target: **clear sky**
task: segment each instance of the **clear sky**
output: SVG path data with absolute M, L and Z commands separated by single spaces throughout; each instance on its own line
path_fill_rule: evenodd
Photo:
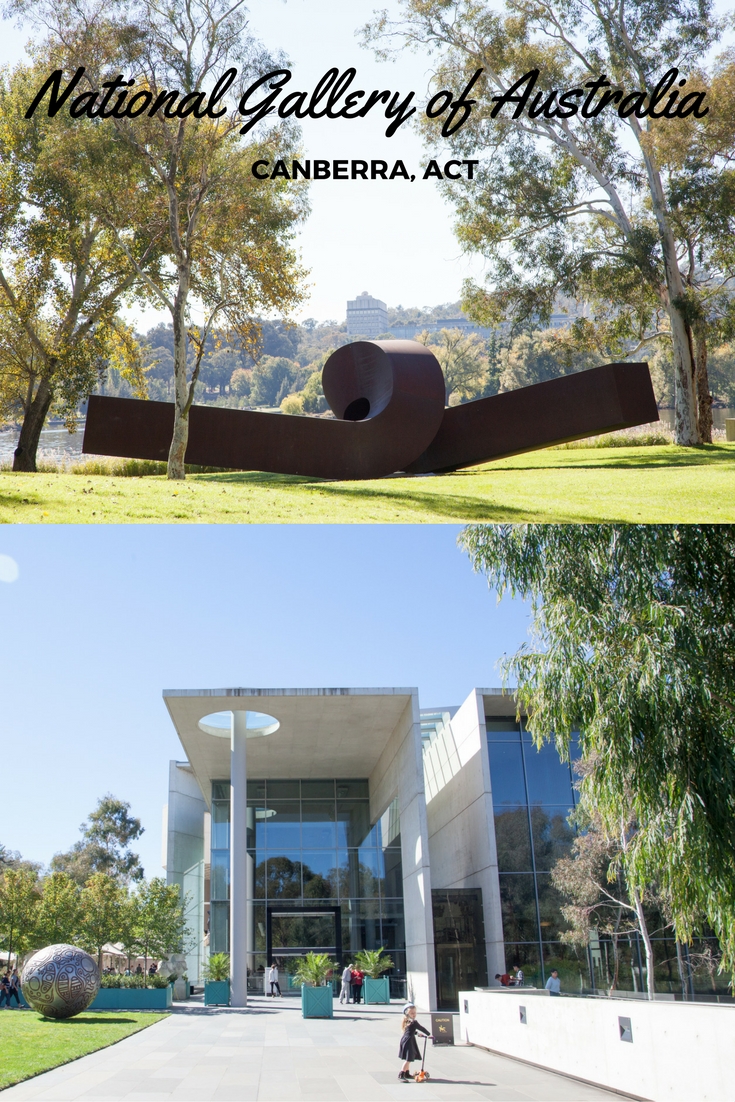
M 317 181 L 311 187 L 312 212 L 299 238 L 303 260 L 310 272 L 311 297 L 300 316 L 344 321 L 347 300 L 366 290 L 392 305 L 434 305 L 459 299 L 463 277 L 481 270 L 481 262 L 463 257 L 452 230 L 451 215 L 431 180 L 420 180 L 414 181 Z M 414 92 L 419 103 L 426 94 L 431 66 L 428 58 L 405 52 L 397 62 L 376 62 L 371 52 L 360 47 L 354 32 L 368 21 L 376 8 L 386 7 L 395 15 L 398 11 L 397 0 L 346 0 L 253 0 L 248 4 L 251 30 L 269 49 L 283 49 L 291 60 L 293 77 L 288 90 L 312 90 L 329 67 L 358 69 L 354 88 Z M 386 120 L 378 113 L 361 120 L 302 120 L 306 158 L 338 159 L 402 159 L 413 174 L 428 160 L 418 137 L 407 123 L 390 140 L 385 137 Z M 5 21 L 0 38 L 0 63 L 14 63 L 24 55 L 23 43 L 32 33 Z M 152 310 L 135 316 L 143 329 L 169 317 Z
M 78 826 L 106 791 L 128 801 L 147 829 L 139 844 L 148 876 L 160 874 L 162 804 L 166 803 L 168 760 L 184 756 L 162 700 L 162 690 L 231 687 L 367 687 L 418 686 L 422 707 L 461 704 L 473 687 L 501 684 L 496 662 L 527 639 L 528 607 L 508 599 L 500 603 L 455 544 L 459 529 L 452 526 L 33 526 L 4 527 L 0 540 L 0 621 L 4 624 L 0 685 L 0 745 L 5 767 L 0 819 L 0 842 L 44 863 L 78 839 Z

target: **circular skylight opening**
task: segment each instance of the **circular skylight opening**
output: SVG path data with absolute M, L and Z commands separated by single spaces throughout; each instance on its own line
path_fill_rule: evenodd
M 274 717 L 264 713 L 247 711 L 247 737 L 252 738 L 266 736 L 273 733 L 279 729 L 281 723 Z M 199 721 L 198 726 L 205 733 L 219 737 L 229 738 L 231 733 L 231 711 L 224 711 L 207 715 Z

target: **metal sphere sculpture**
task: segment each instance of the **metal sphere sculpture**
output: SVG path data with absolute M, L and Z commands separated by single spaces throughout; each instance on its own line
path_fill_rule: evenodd
M 97 964 L 92 956 L 80 948 L 67 944 L 54 944 L 37 951 L 24 964 L 21 976 L 21 986 L 24 997 L 31 1007 L 48 1018 L 69 1018 L 83 1011 L 92 1003 L 100 988 L 100 976 Z

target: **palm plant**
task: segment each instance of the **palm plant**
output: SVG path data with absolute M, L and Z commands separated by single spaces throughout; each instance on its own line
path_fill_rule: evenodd
M 303 985 L 316 987 L 325 985 L 336 966 L 335 962 L 331 961 L 327 954 L 309 952 L 300 961 L 293 974 L 298 982 Z
M 387 971 L 393 967 L 394 963 L 389 956 L 381 956 L 385 951 L 384 946 L 376 950 L 362 950 L 355 954 L 354 960 L 357 967 L 367 976 L 374 979 L 378 979 L 383 972 Z
M 230 967 L 230 961 L 229 954 L 223 953 L 218 953 L 210 956 L 208 960 L 204 965 L 202 970 L 205 980 L 210 981 L 225 981 L 229 979 Z

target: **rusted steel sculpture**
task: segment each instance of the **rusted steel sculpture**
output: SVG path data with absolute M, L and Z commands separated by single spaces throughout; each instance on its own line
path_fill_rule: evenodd
M 324 394 L 336 420 L 191 406 L 187 463 L 344 480 L 379 478 L 396 472 L 423 473 L 453 470 L 526 451 L 659 420 L 647 363 L 615 363 L 447 409 L 441 365 L 426 347 L 414 341 L 359 341 L 336 350 L 325 363 L 322 378 Z M 83 447 L 85 453 L 157 460 L 166 460 L 173 428 L 174 408 L 170 403 L 92 396 L 89 401 Z

